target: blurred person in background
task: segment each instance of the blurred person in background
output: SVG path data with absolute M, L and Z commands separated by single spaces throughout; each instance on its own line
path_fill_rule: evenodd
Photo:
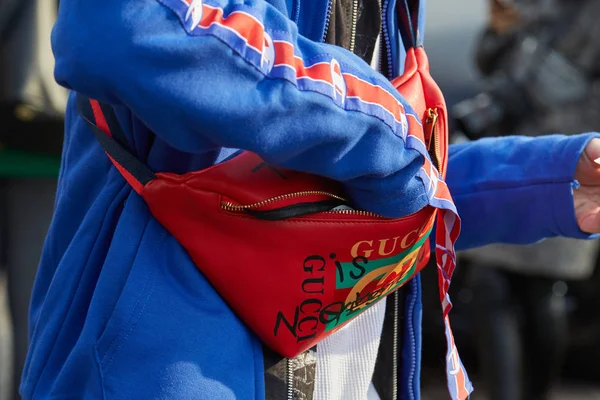
M 600 125 L 600 43 L 597 39 L 600 33 L 600 2 L 592 0 L 521 0 L 509 1 L 491 0 L 489 25 L 482 35 L 476 53 L 476 63 L 485 78 L 486 90 L 474 98 L 458 104 L 452 112 L 459 131 L 470 139 L 518 133 L 533 136 L 555 132 L 573 133 L 596 130 Z M 592 275 L 598 253 L 599 241 L 581 241 L 564 238 L 554 238 L 531 246 L 492 245 L 462 253 L 460 258 L 473 265 L 469 276 L 474 295 L 472 302 L 480 360 L 492 400 L 547 400 L 552 385 L 558 377 L 568 343 L 568 333 L 566 293 L 568 281 L 587 279 Z
M 1 267 L 5 272 L 9 309 L 9 328 L 1 330 L 0 344 L 12 344 L 11 349 L 3 347 L 0 352 L 4 356 L 0 361 L 0 400 L 6 400 L 3 394 L 15 399 L 19 398 L 18 388 L 28 348 L 28 315 L 30 296 L 44 240 L 52 215 L 62 146 L 64 113 L 67 95 L 65 90 L 57 85 L 53 77 L 53 58 L 50 47 L 49 36 L 56 17 L 58 1 L 52 0 L 3 0 L 0 5 L 0 235 Z M 12 363 L 6 358 L 12 353 Z

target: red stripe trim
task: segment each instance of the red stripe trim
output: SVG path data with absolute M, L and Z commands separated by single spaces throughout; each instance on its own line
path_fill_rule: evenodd
M 451 345 L 450 354 L 450 361 L 454 370 L 457 371 L 454 377 L 457 391 L 456 395 L 458 400 L 464 400 L 468 398 L 469 394 L 468 390 L 466 388 L 466 374 L 460 360 L 451 328 L 449 319 L 446 315 L 445 320 L 446 325 L 447 323 L 447 334 L 449 335 L 450 347 Z
M 264 25 L 251 15 L 243 11 L 235 10 L 225 17 L 223 9 L 203 4 L 203 13 L 199 26 L 206 29 L 213 24 L 217 24 L 234 31 L 241 37 L 245 39 L 248 45 L 259 51 L 263 51 L 264 31 Z M 400 102 L 389 92 L 381 87 L 362 80 L 352 75 L 345 73 L 343 74 L 347 87 L 347 95 L 360 98 L 364 102 L 379 104 L 392 114 L 398 122 L 404 109 Z M 275 65 L 286 65 L 295 70 L 297 78 L 307 77 L 312 79 L 324 81 L 333 84 L 329 62 L 306 67 L 303 60 L 295 54 L 293 44 L 279 40 L 274 42 L 275 50 Z M 191 0 L 185 0 L 186 4 L 191 5 Z
M 448 187 L 446 183 L 438 178 L 438 182 L 437 191 L 435 197 L 440 199 L 444 199 L 449 201 L 453 203 L 452 197 Z
M 112 133 L 111 135 L 110 129 L 102 111 L 100 105 L 97 100 L 90 99 L 90 103 L 93 113 L 96 125 L 99 129 L 107 135 L 112 138 Z
M 325 81 L 333 86 L 333 81 L 331 75 L 331 67 L 329 63 L 321 63 L 313 65 L 309 67 L 305 67 L 302 61 L 299 62 L 302 64 L 300 68 L 297 68 L 297 77 L 300 78 L 305 76 L 314 79 L 318 80 Z M 297 57 L 296 60 L 300 60 Z
M 443 265 L 444 253 L 441 249 L 436 247 L 436 254 L 438 270 L 438 283 L 440 291 L 440 300 L 443 307 L 447 298 L 447 307 L 443 310 L 443 314 L 446 327 L 446 333 L 448 341 L 447 363 L 447 367 L 448 380 L 453 379 L 456 392 L 450 391 L 452 400 L 467 400 L 471 392 L 468 386 L 469 381 L 465 370 L 460 359 L 452 331 L 448 314 L 452 308 L 448 294 L 450 283 L 450 279 L 455 267 L 454 254 L 454 245 L 456 238 L 456 233 L 460 228 L 460 221 L 457 216 L 453 226 L 450 230 L 443 217 L 445 213 L 452 211 L 445 210 L 438 216 L 438 225 L 436 235 L 436 242 L 441 243 L 446 243 L 446 234 L 450 237 L 451 242 L 449 250 L 450 254 L 446 255 L 445 265 Z M 448 278 L 445 277 L 442 270 L 446 272 Z
M 387 111 L 391 112 L 397 122 L 400 122 L 400 114 L 402 114 L 404 110 L 401 104 L 388 92 L 379 86 L 375 86 L 352 75 L 345 72 L 343 75 L 345 79 L 347 87 L 347 96 L 358 97 L 363 101 L 378 104 L 385 108 Z
M 96 126 L 103 132 L 108 136 L 112 138 L 111 132 L 105 117 L 98 101 L 97 100 L 89 99 L 90 103 L 95 120 Z M 113 164 L 134 190 L 139 194 L 142 192 L 144 185 L 139 181 L 124 167 L 120 164 L 112 157 L 107 153 L 106 153 L 108 157 Z
M 294 49 L 291 43 L 283 41 L 274 41 L 275 53 L 275 60 L 274 65 L 285 65 L 290 67 L 295 70 L 297 79 L 307 77 L 312 79 L 324 81 L 332 85 L 333 83 L 331 76 L 331 67 L 329 62 L 325 63 L 318 63 L 309 67 L 305 67 L 303 60 L 294 54 Z
M 214 8 L 203 4 L 203 13 L 199 26 L 203 28 L 208 28 L 211 24 L 216 23 L 233 30 L 245 39 L 250 46 L 262 52 L 264 36 L 264 28 L 262 24 L 250 15 L 241 11 L 234 11 L 226 17 L 223 16 L 223 10 L 220 8 Z
M 408 128 L 408 135 L 411 136 L 418 138 L 423 144 L 425 147 L 425 143 L 424 130 L 422 125 L 421 125 L 419 121 L 414 118 L 407 118 Z
M 293 46 L 288 42 L 278 41 L 274 41 L 275 58 L 274 65 L 285 65 L 289 66 L 295 70 L 299 67 L 303 67 L 303 62 L 300 58 L 296 59 Z M 295 64 L 298 63 L 298 65 Z

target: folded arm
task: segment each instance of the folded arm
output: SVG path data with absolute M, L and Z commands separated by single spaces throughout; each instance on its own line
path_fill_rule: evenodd
M 298 34 L 296 26 L 286 16 L 264 1 L 184 0 L 63 0 L 53 35 L 53 48 L 56 59 L 55 74 L 58 82 L 64 86 L 110 104 L 126 106 L 162 139 L 175 148 L 192 153 L 219 147 L 238 148 L 255 152 L 272 164 L 329 177 L 344 183 L 357 207 L 392 217 L 406 215 L 424 207 L 427 202 L 425 186 L 417 174 L 423 160 L 416 150 L 404 148 L 405 102 L 389 82 L 358 57 L 338 47 L 312 41 Z

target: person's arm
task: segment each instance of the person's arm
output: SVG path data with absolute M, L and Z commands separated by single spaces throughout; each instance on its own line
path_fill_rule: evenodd
M 64 86 L 110 104 L 126 106 L 154 132 L 173 147 L 188 152 L 198 152 L 213 147 L 238 148 L 254 152 L 274 165 L 322 175 L 344 183 L 356 207 L 391 217 L 404 216 L 422 208 L 427 204 L 426 188 L 416 174 L 424 161 L 417 151 L 405 148 L 405 115 L 401 97 L 389 82 L 359 58 L 341 48 L 311 41 L 299 35 L 295 24 L 265 1 L 195 0 L 191 8 L 182 0 L 62 0 L 52 39 L 56 60 L 55 73 L 58 82 Z M 337 63 L 343 75 L 343 82 L 336 75 Z
M 450 146 L 447 182 L 462 220 L 462 231 L 456 245 L 457 251 L 493 243 L 530 244 L 549 237 L 562 236 L 577 238 L 586 238 L 590 236 L 579 229 L 575 216 L 573 190 L 578 184 L 574 178 L 576 167 L 581 154 L 588 142 L 598 134 L 584 134 L 572 136 L 553 135 L 531 138 L 518 136 L 486 139 Z

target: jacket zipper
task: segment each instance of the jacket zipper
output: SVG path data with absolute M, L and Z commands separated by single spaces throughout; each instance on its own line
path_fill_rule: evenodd
M 287 379 L 286 377 L 287 385 L 287 400 L 293 400 L 293 383 L 294 373 L 292 367 L 292 359 L 288 358 L 286 360 L 286 365 Z
M 328 192 L 322 191 L 300 191 L 276 196 L 257 202 L 249 204 L 242 205 L 238 205 L 231 202 L 222 202 L 221 205 L 225 210 L 230 211 L 239 211 L 256 209 L 275 202 L 282 200 L 286 200 L 299 197 L 320 195 L 330 197 L 342 201 L 347 202 L 347 200 L 337 195 Z
M 391 46 L 390 42 L 389 29 L 387 24 L 387 20 L 389 4 L 389 0 L 384 0 L 381 7 L 382 11 L 382 27 L 383 37 L 385 45 L 384 45 L 386 52 L 386 56 L 388 65 L 387 76 L 389 80 L 393 79 L 393 63 L 391 51 Z
M 358 11 L 358 0 L 353 0 L 352 3 L 352 15 L 351 32 L 351 36 L 350 40 L 349 49 L 352 53 L 354 53 L 356 38 L 357 23 Z
M 346 200 L 336 195 L 330 193 L 318 191 L 312 192 L 299 192 L 278 196 L 248 205 L 237 205 L 227 202 L 221 204 L 224 209 L 231 211 L 240 211 L 253 208 L 260 207 L 275 201 L 297 197 L 305 195 L 324 195 L 344 201 Z M 393 366 L 393 396 L 394 400 L 398 399 L 398 336 L 399 310 L 398 293 L 394 293 L 394 311 Z M 390 0 L 383 0 L 382 9 L 382 30 L 384 42 L 383 46 L 386 52 L 386 56 L 388 67 L 387 75 L 388 79 L 393 79 L 393 62 L 392 58 L 389 31 L 387 25 L 388 4 Z M 354 0 L 352 12 L 352 31 L 351 36 L 350 51 L 354 52 L 358 9 L 357 0 Z M 293 400 L 293 372 L 291 366 L 291 360 L 287 358 L 287 400 Z M 325 42 L 329 27 L 332 10 L 332 0 L 329 0 L 327 10 L 324 30 L 321 42 Z M 363 211 L 351 210 L 333 210 L 332 212 L 336 212 L 344 214 L 356 214 L 370 216 L 378 216 L 375 214 Z M 410 318 L 411 318 L 416 301 L 413 296 L 409 309 Z M 414 348 L 414 329 L 410 320 L 409 324 L 411 329 L 411 344 Z M 413 380 L 416 361 L 413 356 L 411 367 L 411 378 Z M 437 109 L 433 123 L 433 133 L 435 133 L 435 124 L 437 121 Z M 410 384 L 410 389 L 411 398 L 414 398 L 414 393 Z M 435 152 L 439 154 L 436 140 Z M 380 66 L 382 61 L 382 57 L 380 57 Z
M 418 274 L 414 279 L 411 280 L 410 289 L 410 298 L 407 307 L 407 321 L 409 334 L 408 335 L 410 342 L 410 347 L 413 353 L 411 359 L 410 368 L 408 376 L 408 388 L 409 400 L 415 400 L 415 395 L 414 386 L 415 373 L 417 366 L 415 351 L 417 351 L 416 346 L 414 323 L 414 312 L 418 297 L 420 296 L 420 289 L 419 291 L 420 279 Z
M 399 356 L 398 352 L 399 308 L 398 292 L 394 292 L 394 311 L 393 334 L 393 364 L 392 368 L 393 378 L 392 398 L 395 400 L 399 400 L 398 391 L 398 360 Z M 387 78 L 391 80 L 393 79 L 393 65 L 389 29 L 387 21 L 389 4 L 389 0 L 384 0 L 380 2 L 382 13 L 382 39 L 383 44 L 381 50 L 385 50 L 385 55 L 387 62 Z M 379 69 L 382 73 L 382 66 L 383 54 L 380 54 L 380 67 Z
M 326 14 L 325 25 L 323 34 L 321 42 L 325 42 L 326 41 L 326 37 L 328 32 L 331 16 L 333 4 L 333 0 L 328 0 L 328 5 Z
M 301 191 L 281 195 L 273 197 L 257 202 L 249 204 L 241 205 L 230 202 L 221 202 L 221 207 L 227 211 L 238 212 L 260 208 L 278 201 L 291 199 L 300 197 L 320 195 L 325 196 L 348 203 L 348 200 L 335 194 L 323 191 Z M 326 213 L 348 214 L 382 218 L 380 215 L 366 211 L 342 209 L 344 210 L 334 210 L 326 211 Z
M 300 12 L 300 6 L 301 1 L 299 0 L 295 0 L 294 9 L 293 7 L 292 14 L 292 21 L 297 25 L 299 20 Z
M 358 0 L 352 0 L 352 11 L 351 32 L 351 36 L 350 40 L 349 49 L 353 53 L 355 48 L 356 34 L 357 25 L 358 9 Z M 329 27 L 331 16 L 333 4 L 333 0 L 329 0 L 326 14 L 325 27 L 322 39 L 322 42 L 325 42 Z

